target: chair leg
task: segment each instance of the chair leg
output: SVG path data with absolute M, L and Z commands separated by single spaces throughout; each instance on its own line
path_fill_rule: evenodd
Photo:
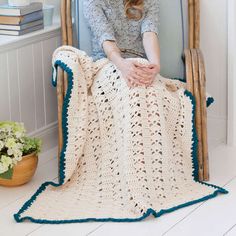
M 208 181 L 209 179 L 209 160 L 208 149 L 207 130 L 207 115 L 206 96 L 206 82 L 205 69 L 203 56 L 200 50 L 198 49 L 197 49 L 199 69 L 199 84 L 200 90 L 201 108 L 202 128 L 202 138 L 203 166 L 203 177 L 204 181 Z
M 196 104 L 196 111 L 195 121 L 198 139 L 198 155 L 199 175 L 199 180 L 202 181 L 203 179 L 203 161 L 202 142 L 202 123 L 201 104 L 200 92 L 199 83 L 199 71 L 198 58 L 197 53 L 195 49 L 191 49 L 190 51 L 191 53 L 192 61 L 194 88 L 194 93 Z

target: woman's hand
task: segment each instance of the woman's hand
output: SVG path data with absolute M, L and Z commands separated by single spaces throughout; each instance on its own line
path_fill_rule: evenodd
M 120 49 L 117 47 L 116 42 L 110 41 L 104 41 L 103 46 L 104 50 L 109 60 L 111 60 L 117 67 L 121 72 L 129 87 L 144 86 L 150 86 L 153 82 L 153 81 L 160 70 L 160 66 L 158 66 L 158 63 L 151 64 L 145 65 L 134 60 L 125 59 L 121 57 Z
M 150 86 L 155 78 L 158 72 L 158 67 L 152 64 L 148 65 L 144 65 L 135 61 L 124 59 L 123 63 L 121 64 L 119 68 L 127 83 L 129 87 L 146 86 Z
M 136 62 L 131 60 L 124 59 L 122 64 L 121 64 L 120 68 L 119 68 L 123 76 L 126 81 L 128 86 L 131 87 L 143 86 L 143 83 L 141 82 L 144 78 L 145 76 L 147 80 L 147 73 L 145 73 L 145 71 L 140 68 L 139 63 Z
M 154 64 L 147 64 L 149 65 L 140 64 L 140 68 L 144 71 L 149 75 L 148 78 L 148 80 L 146 81 L 144 80 L 140 82 L 147 83 L 149 87 L 153 82 L 156 77 L 160 72 L 160 65 Z

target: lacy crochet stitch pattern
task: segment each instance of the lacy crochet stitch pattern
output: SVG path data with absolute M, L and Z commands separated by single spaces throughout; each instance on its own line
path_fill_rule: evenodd
M 94 63 L 85 52 L 69 47 L 61 47 L 54 53 L 53 62 L 53 67 L 60 66 L 68 73 L 69 88 L 64 102 L 63 117 L 64 144 L 60 159 L 60 180 L 58 184 L 50 182 L 44 183 L 32 197 L 28 200 L 14 217 L 17 222 L 28 220 L 37 223 L 48 223 L 52 224 L 97 221 L 132 222 L 141 220 L 152 214 L 155 217 L 204 200 L 215 197 L 219 193 L 228 193 L 225 189 L 198 181 L 197 166 L 197 141 L 194 123 L 194 100 L 191 94 L 185 90 L 185 83 L 157 76 L 153 86 L 146 88 L 141 87 L 130 89 L 117 68 L 105 58 Z M 146 59 L 135 59 L 142 63 L 147 63 Z M 56 86 L 56 68 L 53 81 Z M 87 94 L 90 89 L 92 95 Z

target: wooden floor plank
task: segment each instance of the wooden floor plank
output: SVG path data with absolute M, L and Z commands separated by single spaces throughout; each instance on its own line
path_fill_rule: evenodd
M 192 236 L 222 236 L 236 221 L 236 213 L 235 209 L 236 201 L 236 177 L 231 182 L 226 185 L 227 190 L 229 190 L 230 194 L 220 196 L 216 198 L 210 200 L 206 202 L 200 207 L 196 210 L 193 213 L 183 220 L 173 228 L 164 235 L 171 236 L 177 236 L 175 235 L 187 236 L 191 235 Z
M 22 186 L 12 188 L 0 187 L 0 210 L 6 206 L 20 198 L 25 197 L 23 196 L 28 196 L 34 192 L 42 183 L 55 178 L 56 177 L 57 177 L 57 159 L 53 159 L 43 165 L 39 166 L 33 178 L 30 183 L 27 184 Z

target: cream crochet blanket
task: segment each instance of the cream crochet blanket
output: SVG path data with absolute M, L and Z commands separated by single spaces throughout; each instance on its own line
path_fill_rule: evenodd
M 214 197 L 219 193 L 228 193 L 223 188 L 197 181 L 197 140 L 193 123 L 194 115 L 194 100 L 191 94 L 185 90 L 185 83 L 179 81 L 164 78 L 159 75 L 152 86 L 148 88 L 140 87 L 130 89 L 116 67 L 106 59 L 95 62 L 82 51 L 71 47 L 61 47 L 55 51 L 53 58 L 54 73 L 53 82 L 56 83 L 56 67 L 60 65 L 68 74 L 68 92 L 64 101 L 63 116 L 64 147 L 60 158 L 60 180 L 58 184 L 50 182 L 44 183 L 32 197 L 20 210 L 15 216 L 16 221 L 30 220 L 37 223 L 65 223 L 95 221 L 139 221 L 150 215 L 157 217 L 180 208 Z M 143 63 L 148 63 L 143 59 L 135 59 Z

